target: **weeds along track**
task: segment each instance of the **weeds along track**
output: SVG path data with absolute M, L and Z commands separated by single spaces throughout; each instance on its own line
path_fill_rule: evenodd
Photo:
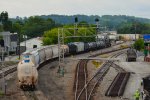
M 111 66 L 112 66 L 114 62 L 112 61 L 108 61 L 104 63 L 94 75 L 88 82 L 87 77 L 88 77 L 87 72 L 87 66 L 88 60 L 80 60 L 78 64 L 77 63 L 76 72 L 74 85 L 75 93 L 75 100 L 90 100 L 94 99 L 92 98 L 94 93 L 96 90 L 96 88 L 100 83 L 103 79 L 103 78 L 108 71 Z M 124 51 L 122 51 L 120 52 L 112 55 L 111 58 L 115 58 L 124 53 Z M 117 66 L 116 69 L 123 71 L 124 71 L 121 67 Z M 92 55 L 94 57 L 99 55 Z

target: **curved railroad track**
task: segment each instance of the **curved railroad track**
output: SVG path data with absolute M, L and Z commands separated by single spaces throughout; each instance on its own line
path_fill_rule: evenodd
M 101 67 L 89 81 L 87 83 L 87 66 L 88 60 L 80 60 L 78 64 L 77 65 L 76 71 L 75 82 L 75 86 L 74 84 L 75 90 L 75 100 L 91 100 L 92 98 L 92 96 L 96 88 L 100 83 L 103 79 L 103 78 L 109 69 L 112 64 L 114 64 L 113 61 L 106 61 Z M 124 51 L 122 51 L 120 52 L 112 55 L 111 58 L 115 58 L 120 55 L 124 53 Z M 118 66 L 114 68 L 117 69 L 120 71 L 125 71 L 125 70 Z M 92 55 L 94 57 L 98 55 Z

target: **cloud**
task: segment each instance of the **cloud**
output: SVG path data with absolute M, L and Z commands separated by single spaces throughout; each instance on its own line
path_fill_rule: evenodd
M 94 14 L 101 15 L 110 14 L 114 15 L 117 14 L 128 15 L 132 15 L 137 16 L 150 18 L 149 15 L 150 17 L 149 11 L 150 13 L 150 1 L 148 0 L 1 0 L 0 7 L 0 12 L 3 11 L 8 11 L 8 12 L 11 17 L 20 16 L 26 16 L 48 14 L 65 14 L 69 15 L 78 14 L 86 14 L 90 15 Z

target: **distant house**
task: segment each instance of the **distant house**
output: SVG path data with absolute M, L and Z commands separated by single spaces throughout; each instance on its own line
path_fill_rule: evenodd
M 26 46 L 26 50 L 33 49 L 34 45 L 38 46 L 36 47 L 38 48 L 42 47 L 42 39 L 39 37 L 35 37 L 37 38 L 34 38 L 24 41 L 20 43 L 20 46 Z

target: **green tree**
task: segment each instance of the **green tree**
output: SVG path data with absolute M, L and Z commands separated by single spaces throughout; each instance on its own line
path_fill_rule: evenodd
M 4 31 L 3 30 L 3 28 L 1 24 L 0 26 L 0 32 Z
M 78 27 L 77 33 L 74 35 L 78 36 L 86 36 L 84 35 L 89 36 L 94 36 L 92 37 L 88 37 L 90 38 L 84 37 L 80 37 L 72 38 L 74 37 L 66 38 L 64 40 L 65 43 L 76 42 L 84 42 L 95 41 L 95 36 L 94 38 L 95 32 L 94 28 L 85 27 L 81 26 L 82 27 Z M 58 43 L 57 39 L 58 41 L 58 28 L 55 28 L 49 31 L 45 31 L 43 37 L 43 45 L 57 44 Z M 69 36 L 73 36 L 74 34 L 74 30 L 73 27 L 75 26 L 71 25 L 67 25 L 66 27 L 66 25 L 62 27 L 64 27 L 64 35 L 65 37 Z
M 135 49 L 139 50 L 139 51 L 144 49 L 144 40 L 142 39 L 137 39 L 139 40 L 135 41 L 134 45 L 133 45 Z
M 34 16 L 30 17 L 29 18 L 26 22 L 25 22 L 23 27 L 22 32 L 26 34 L 27 36 L 32 37 L 42 36 L 44 32 L 45 31 L 46 31 L 53 28 L 54 26 L 55 28 L 55 23 L 52 19 L 48 19 L 46 20 L 36 16 L 32 17 Z
M 57 42 L 58 38 L 58 34 L 57 36 L 58 32 L 58 30 L 59 29 L 55 28 L 54 29 L 47 31 L 44 32 L 43 39 L 43 45 L 57 44 L 58 40 Z

